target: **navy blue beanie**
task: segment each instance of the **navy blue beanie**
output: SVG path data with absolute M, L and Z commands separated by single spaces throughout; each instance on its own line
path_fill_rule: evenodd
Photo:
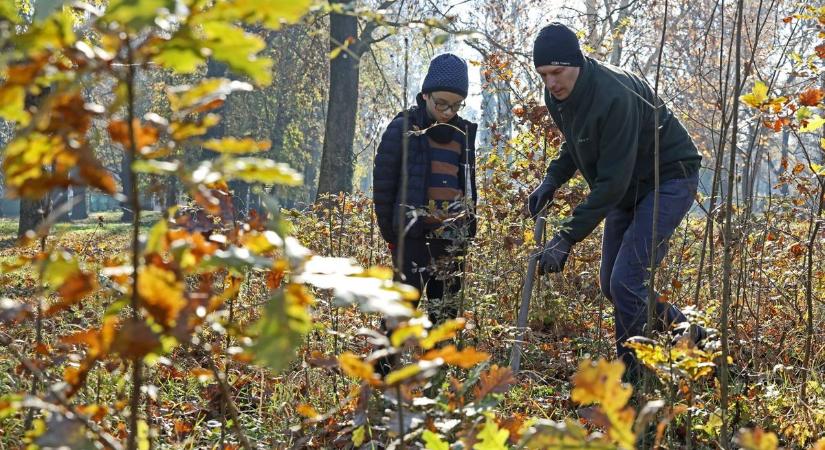
M 541 29 L 535 40 L 533 52 L 533 56 L 535 67 L 546 66 L 544 65 L 563 66 L 582 67 L 584 63 L 584 58 L 576 34 L 566 26 L 558 22 L 554 22 Z
M 450 53 L 445 53 L 434 57 L 430 63 L 428 71 L 421 88 L 421 93 L 429 93 L 439 91 L 445 91 L 454 93 L 466 98 L 468 93 L 468 68 L 466 63 L 462 58 Z

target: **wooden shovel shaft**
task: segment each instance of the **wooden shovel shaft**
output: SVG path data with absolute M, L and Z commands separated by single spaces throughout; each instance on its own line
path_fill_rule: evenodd
M 521 295 L 521 301 L 517 321 L 517 328 L 516 337 L 511 352 L 510 366 L 513 373 L 517 373 L 520 369 L 521 353 L 521 349 L 526 329 L 530 303 L 536 271 L 536 267 L 540 258 L 542 247 L 541 243 L 543 235 L 545 223 L 545 219 L 543 215 L 539 215 L 536 220 L 534 231 L 534 240 L 536 244 L 536 250 L 529 256 L 527 272 Z

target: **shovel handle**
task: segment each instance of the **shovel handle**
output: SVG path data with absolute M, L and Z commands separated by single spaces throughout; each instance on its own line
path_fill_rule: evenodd
M 514 374 L 518 372 L 520 368 L 521 354 L 521 348 L 527 324 L 531 296 L 535 277 L 536 269 L 541 253 L 542 248 L 541 243 L 545 226 L 545 218 L 542 210 L 537 217 L 534 230 L 534 240 L 536 244 L 536 250 L 529 256 L 527 272 L 521 295 L 521 301 L 517 321 L 517 327 L 516 338 L 511 351 L 510 367 Z

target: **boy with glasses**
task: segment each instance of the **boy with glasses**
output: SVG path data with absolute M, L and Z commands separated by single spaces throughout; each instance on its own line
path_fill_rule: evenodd
M 433 58 L 414 107 L 395 116 L 384 133 L 376 154 L 373 173 L 373 196 L 378 225 L 382 236 L 389 246 L 398 278 L 417 288 L 427 303 L 428 316 L 434 325 L 455 317 L 460 313 L 457 300 L 465 250 L 469 239 L 476 234 L 475 206 L 477 201 L 475 170 L 475 140 L 477 125 L 458 116 L 468 92 L 468 70 L 465 61 L 453 54 L 446 53 Z M 406 164 L 402 161 L 406 152 Z

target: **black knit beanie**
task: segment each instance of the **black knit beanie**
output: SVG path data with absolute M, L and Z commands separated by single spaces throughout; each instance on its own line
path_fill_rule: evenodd
M 444 53 L 433 58 L 429 66 L 428 72 L 423 82 L 421 90 L 422 93 L 427 93 L 439 91 L 445 91 L 454 93 L 466 98 L 468 93 L 468 68 L 466 62 L 456 55 L 449 53 Z
M 538 67 L 547 65 L 560 66 L 582 67 L 584 63 L 584 58 L 576 34 L 566 26 L 558 22 L 554 22 L 541 29 L 535 40 L 533 52 L 534 65 Z

